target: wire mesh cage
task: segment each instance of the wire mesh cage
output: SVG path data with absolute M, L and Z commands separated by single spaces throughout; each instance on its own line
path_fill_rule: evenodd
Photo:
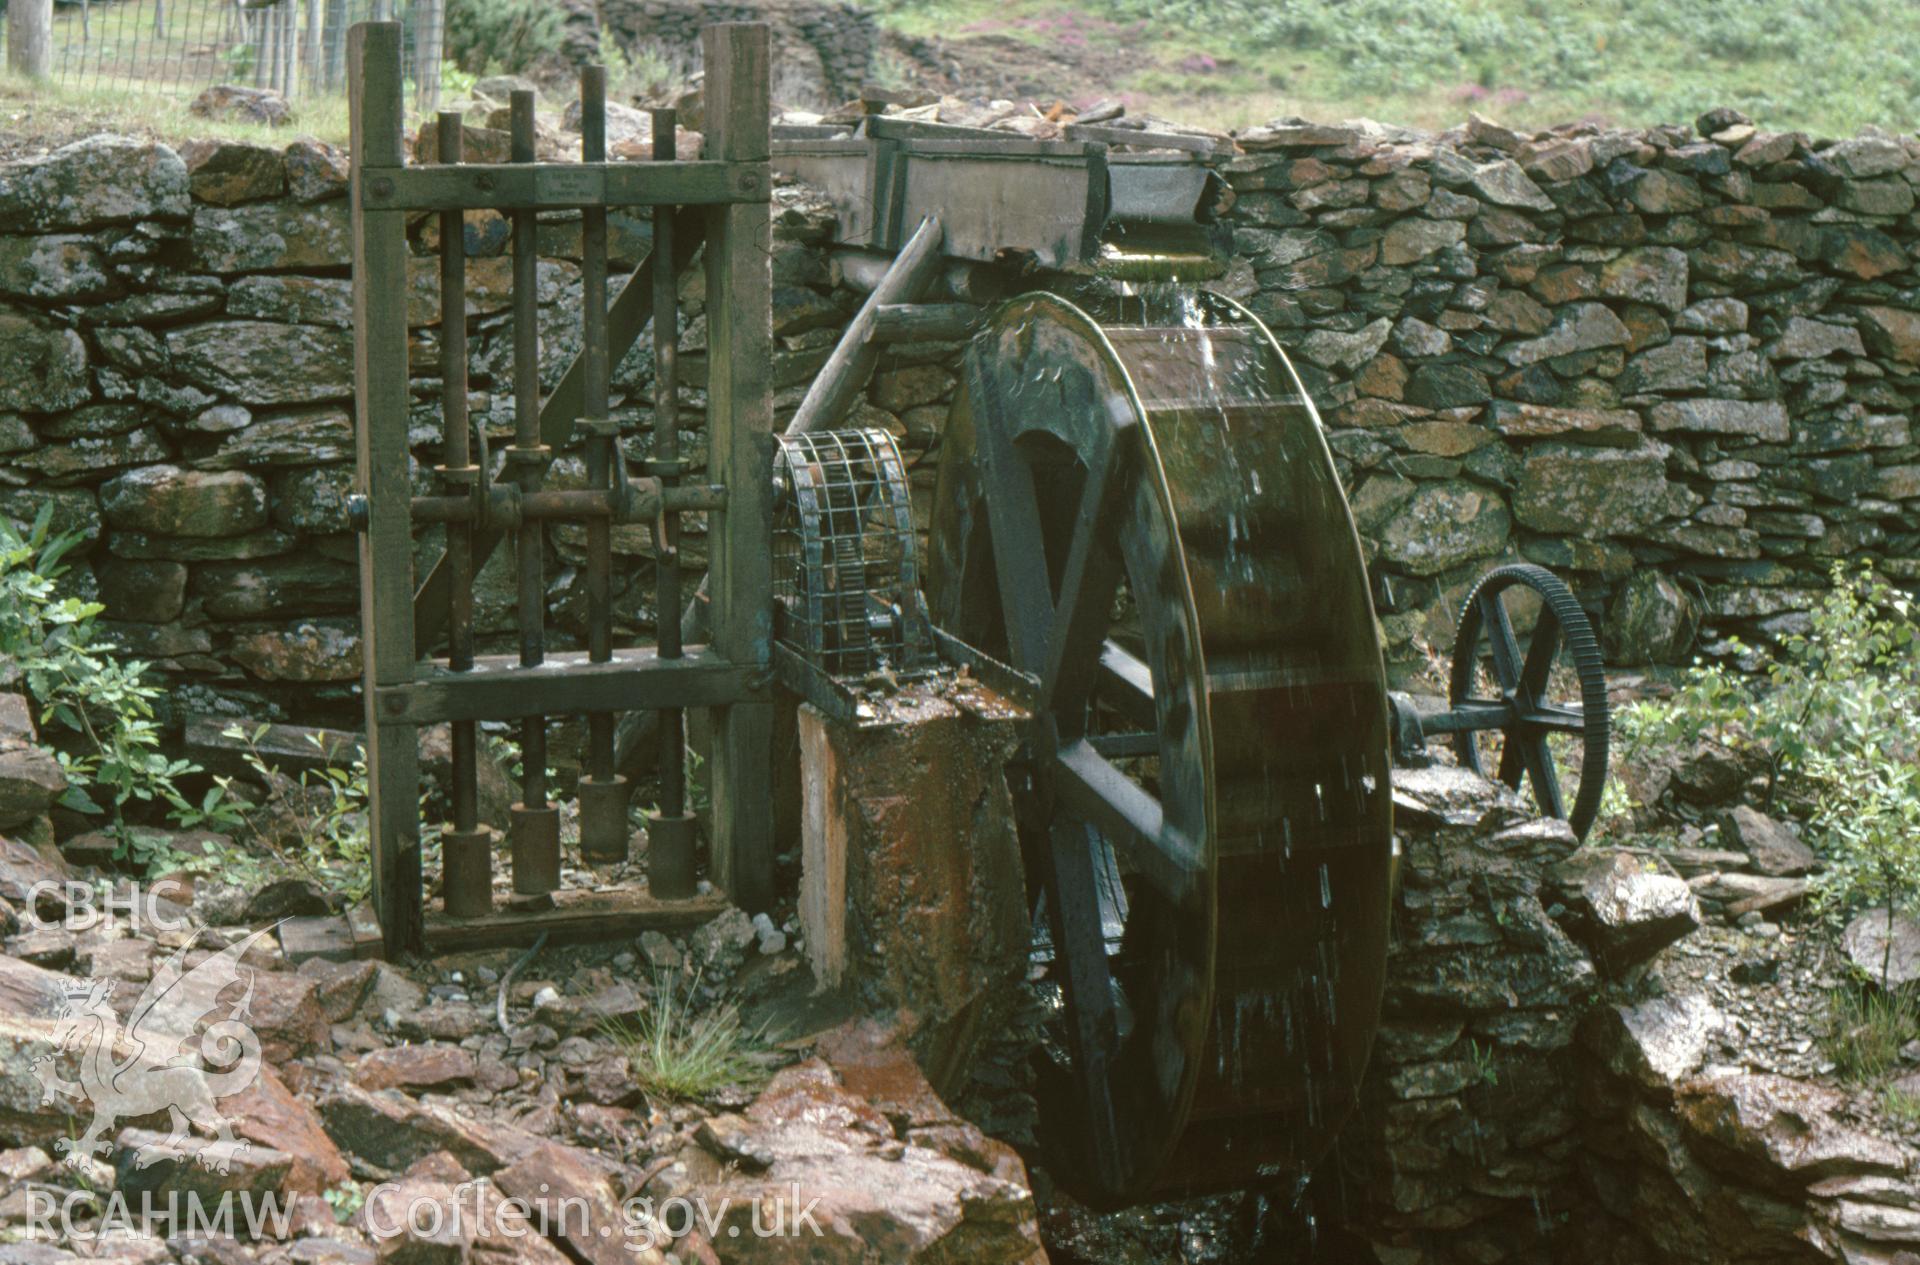
M 892 436 L 876 428 L 781 436 L 775 463 L 777 507 L 773 541 L 774 586 L 779 620 L 778 637 L 831 676 L 856 676 L 879 670 L 912 671 L 929 665 L 935 657 L 919 603 L 916 554 L 905 466 Z

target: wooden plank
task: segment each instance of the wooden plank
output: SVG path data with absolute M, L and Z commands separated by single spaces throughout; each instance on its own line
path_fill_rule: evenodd
M 725 911 L 730 901 L 720 890 L 678 901 L 660 901 L 640 887 L 605 891 L 566 889 L 552 893 L 553 907 L 541 909 L 499 909 L 478 918 L 456 919 L 435 908 L 426 916 L 425 941 L 428 951 L 437 954 L 528 944 L 544 933 L 552 944 L 613 943 L 652 929 L 684 929 L 700 926 Z
M 816 980 L 822 987 L 833 988 L 841 982 L 847 967 L 846 894 L 847 824 L 838 796 L 840 781 L 827 716 L 808 703 L 798 709 L 802 805 L 802 874 L 798 908 L 806 952 Z
M 871 292 L 846 330 L 824 368 L 814 379 L 786 430 L 794 435 L 833 427 L 845 416 L 866 387 L 878 359 L 879 347 L 874 335 L 881 308 L 913 303 L 941 270 L 942 223 L 936 216 L 922 221 L 885 276 Z
M 182 739 L 185 755 L 212 773 L 250 777 L 254 774 L 247 760 L 249 746 L 256 748 L 261 759 L 270 767 L 291 776 L 332 766 L 349 766 L 362 742 L 360 734 L 348 731 L 287 724 L 267 724 L 257 741 L 252 736 L 260 722 L 210 716 L 191 716 L 185 722 Z M 225 737 L 225 730 L 236 727 L 248 735 L 246 741 Z
M 380 688 L 377 703 L 383 721 L 419 725 L 458 720 L 500 719 L 533 715 L 562 715 L 620 710 L 720 706 L 769 699 L 765 688 L 752 684 L 760 672 L 753 664 L 733 664 L 704 647 L 689 648 L 679 658 L 662 660 L 651 647 L 617 651 L 610 660 L 592 663 L 583 651 L 549 655 L 538 666 L 521 666 L 518 654 L 479 657 L 471 672 L 453 673 L 440 664 L 406 684 Z
M 360 197 L 367 209 L 421 211 L 548 209 L 667 205 L 710 205 L 766 201 L 771 183 L 768 163 L 686 161 L 669 164 L 609 162 L 424 166 L 385 174 L 368 181 Z
M 363 671 L 373 864 L 372 891 L 388 957 L 397 957 L 420 947 L 422 906 L 417 738 L 412 725 L 383 721 L 373 704 L 379 688 L 408 683 L 415 666 L 408 435 L 410 400 L 406 290 L 392 281 L 407 273 L 406 213 L 368 209 L 357 195 L 352 200 L 356 434 L 356 488 L 370 506 L 369 529 L 359 535 Z M 404 165 L 400 26 L 394 23 L 358 23 L 349 30 L 351 141 L 351 181 L 356 194 L 375 172 L 392 171 Z
M 623 284 L 610 307 L 607 320 L 610 363 L 618 367 L 652 317 L 652 296 L 655 261 L 650 254 Z M 556 449 L 568 443 L 584 405 L 585 368 L 582 357 L 577 355 L 540 410 L 541 442 Z M 415 653 L 421 657 L 430 653 L 445 623 L 450 577 L 444 553 L 429 570 L 414 599 Z M 697 209 L 683 209 L 674 218 L 674 271 L 677 276 L 689 265 L 705 237 L 704 213 Z M 475 572 L 482 568 L 506 533 L 488 530 L 474 535 Z
M 708 415 L 710 477 L 729 488 L 729 505 L 710 519 L 713 648 L 732 662 L 768 667 L 772 638 L 771 504 L 772 408 L 769 374 L 772 355 L 770 207 L 763 202 L 709 209 L 706 258 L 709 350 Z M 772 798 L 766 790 L 771 762 L 772 704 L 756 702 L 715 709 L 709 770 L 714 822 L 712 861 L 713 879 L 749 911 L 766 910 L 774 900 Z M 727 162 L 763 162 L 769 157 L 769 32 L 764 24 L 725 23 L 705 27 L 707 157 Z

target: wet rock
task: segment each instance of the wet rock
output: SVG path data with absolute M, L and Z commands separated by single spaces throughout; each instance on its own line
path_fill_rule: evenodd
M 1688 261 L 1684 252 L 1668 247 L 1654 246 L 1626 251 L 1603 267 L 1600 277 L 1600 292 L 1604 297 L 1642 302 L 1673 312 L 1679 312 L 1686 307 L 1689 273 Z
M 713 1242 L 724 1245 L 725 1260 L 750 1265 L 788 1260 L 791 1243 L 805 1242 L 810 1260 L 853 1264 L 884 1253 L 888 1260 L 929 1263 L 961 1259 L 986 1265 L 1028 1263 L 1042 1253 L 1036 1215 L 1022 1165 L 1010 1148 L 962 1127 L 963 1139 L 928 1132 L 900 1138 L 886 1116 L 844 1085 L 829 1064 L 816 1060 L 782 1071 L 743 1115 L 714 1117 L 707 1130 L 732 1154 L 752 1157 L 751 1169 L 736 1164 L 730 1173 L 711 1158 L 699 1166 L 692 1189 L 713 1209 L 728 1201 Z M 751 1233 L 756 1210 L 764 1229 L 776 1215 L 787 1227 L 779 1236 Z
M 259 1195 L 280 1189 L 292 1165 L 293 1156 L 271 1147 L 249 1144 L 228 1144 L 216 1140 L 190 1139 L 175 1144 L 166 1133 L 127 1128 L 118 1135 L 114 1160 L 117 1190 L 137 1207 L 142 1196 L 149 1196 L 162 1206 L 167 1195 L 198 1199 L 209 1210 L 219 1203 L 223 1195 L 244 1193 Z
M 1514 513 L 1519 522 L 1538 531 L 1588 533 L 1604 523 L 1607 532 L 1626 534 L 1651 525 L 1664 516 L 1667 485 L 1665 459 L 1656 447 L 1646 444 L 1630 449 L 1602 449 L 1548 442 L 1528 451 L 1514 495 Z
M 1707 1144 L 1713 1157 L 1733 1171 L 1769 1187 L 1785 1182 L 1800 1186 L 1824 1179 L 1854 1175 L 1900 1175 L 1909 1161 L 1900 1147 L 1843 1125 L 1837 1117 L 1847 1100 L 1838 1090 L 1772 1075 L 1738 1075 L 1694 1080 L 1678 1087 L 1675 1108 L 1679 1121 L 1689 1134 Z
M 1795 876 L 1810 873 L 1818 863 L 1817 857 L 1791 828 L 1746 805 L 1739 805 L 1724 818 L 1724 837 L 1746 851 L 1755 872 L 1771 876 Z
M 1506 506 L 1485 488 L 1461 481 L 1422 485 L 1401 505 L 1381 535 L 1381 557 L 1416 575 L 1434 575 L 1473 559 L 1492 556 L 1507 542 L 1511 523 Z
M 289 193 L 299 202 L 314 202 L 346 195 L 349 182 L 349 167 L 345 154 L 338 148 L 328 143 L 310 139 L 301 139 L 287 146 L 284 157 Z
M 109 559 L 96 564 L 94 570 L 100 584 L 101 598 L 111 618 L 157 623 L 169 622 L 181 614 L 186 592 L 187 568 L 180 563 L 158 560 L 127 560 Z
M 308 1097 L 294 1094 L 271 1066 L 263 1065 L 255 1082 L 220 1103 L 222 1111 L 234 1120 L 234 1133 L 261 1146 L 277 1148 L 292 1157 L 281 1187 L 290 1192 L 320 1194 L 349 1180 L 349 1165 L 326 1133 Z
M 226 537 L 266 526 L 268 503 L 266 486 L 249 473 L 193 471 L 170 465 L 152 465 L 118 477 L 101 487 L 101 508 L 108 523 L 117 528 L 169 536 Z
M 617 1167 L 591 1151 L 556 1143 L 545 1143 L 493 1175 L 492 1182 L 506 1197 L 520 1201 L 533 1209 L 532 1221 L 573 1256 L 588 1265 L 659 1262 L 664 1259 L 658 1248 L 642 1237 L 643 1230 L 624 1214 L 622 1191 L 616 1184 Z
M 67 781 L 63 771 L 52 753 L 35 746 L 18 746 L 8 750 L 0 750 L 0 829 L 11 829 L 45 813 L 54 799 L 66 789 Z
M 18 160 L 0 165 L 0 231 L 17 233 L 87 228 L 146 219 L 185 219 L 190 212 L 188 169 L 177 152 L 164 145 L 121 136 L 99 135 L 67 145 L 44 158 Z
M 1525 366 L 1539 361 L 1607 347 L 1625 345 L 1631 341 L 1631 333 L 1611 310 L 1599 303 L 1575 303 L 1566 308 L 1545 334 L 1538 338 L 1510 345 L 1501 352 L 1508 362 L 1517 366 Z
M 114 286 L 107 266 L 94 242 L 80 236 L 43 236 L 39 237 L 0 237 L 0 294 L 47 300 L 83 300 L 105 296 Z
M 287 160 L 282 152 L 266 146 L 231 140 L 200 140 L 187 142 L 180 151 L 187 167 L 192 196 L 198 201 L 223 206 L 275 197 L 287 191 Z
M 731 906 L 698 929 L 689 937 L 688 954 L 703 977 L 718 981 L 730 979 L 744 961 L 756 938 L 751 918 L 743 911 Z
M 1662 870 L 1654 861 L 1622 851 L 1586 849 L 1553 871 L 1553 879 L 1565 892 L 1570 930 L 1591 948 L 1598 960 L 1616 975 L 1629 971 L 1696 929 L 1702 923 L 1699 907 L 1686 881 Z
M 446 1151 L 476 1175 L 486 1175 L 519 1159 L 542 1144 L 538 1137 L 511 1126 L 466 1118 L 448 1107 L 421 1103 L 390 1091 L 374 1094 L 353 1085 L 339 1085 L 321 1096 L 317 1108 L 329 1136 L 344 1152 L 390 1170 L 400 1170 L 433 1152 Z
M 1672 772 L 1673 784 L 1684 797 L 1697 803 L 1710 804 L 1723 802 L 1740 791 L 1747 775 L 1747 765 L 1740 755 L 1723 744 L 1711 739 L 1702 739 L 1674 764 Z
M 1920 922 L 1906 914 L 1896 913 L 1889 920 L 1888 909 L 1883 908 L 1865 910 L 1850 921 L 1841 936 L 1841 947 L 1855 967 L 1875 981 L 1884 980 L 1888 987 L 1904 986 L 1920 978 Z
M 177 370 L 189 381 L 247 404 L 307 403 L 349 398 L 352 393 L 352 339 L 349 331 L 305 325 L 286 325 L 260 321 L 217 321 L 168 331 L 167 350 Z
M 53 325 L 37 315 L 0 307 L 0 408 L 34 412 L 58 412 L 86 402 L 91 394 L 87 371 L 88 359 L 85 344 L 75 331 Z
M 1609 1006 L 1597 1011 L 1583 1030 L 1583 1040 L 1606 1060 L 1611 1071 L 1663 1097 L 1670 1096 L 1673 1086 L 1699 1071 L 1727 1019 L 1703 994 L 1690 993 L 1679 996 L 1655 997 L 1631 1006 Z
M 473 1053 L 459 1047 L 434 1043 L 397 1046 L 369 1052 L 353 1067 L 354 1084 L 370 1091 L 397 1088 L 416 1092 L 471 1080 L 476 1069 Z
M 260 679 L 287 681 L 341 681 L 357 679 L 361 672 L 361 655 L 357 621 L 342 619 L 322 619 L 301 622 L 282 630 L 265 630 L 236 633 L 230 641 L 229 653 L 236 662 Z
M 1682 663 L 1690 646 L 1697 618 L 1690 598 L 1676 583 L 1656 570 L 1637 570 L 1627 581 L 1610 609 L 1602 630 L 1610 661 L 1628 665 L 1652 663 Z

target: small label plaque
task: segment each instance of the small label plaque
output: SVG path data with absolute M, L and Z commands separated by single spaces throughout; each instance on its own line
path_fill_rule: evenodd
M 604 200 L 605 178 L 602 168 L 588 166 L 543 166 L 537 172 L 535 180 L 535 192 L 541 203 L 565 204 L 571 201 L 583 204 L 599 203 Z

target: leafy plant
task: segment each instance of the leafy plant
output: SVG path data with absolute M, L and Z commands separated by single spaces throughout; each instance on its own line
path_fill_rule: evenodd
M 606 1031 L 623 1049 L 631 1073 L 644 1090 L 666 1098 L 689 1099 L 701 1097 L 728 1085 L 753 1085 L 764 1079 L 764 1069 L 754 1056 L 763 1045 L 764 1031 L 747 1027 L 736 999 L 724 998 L 705 1010 L 695 1008 L 698 976 L 679 983 L 670 971 L 657 973 L 651 1007 L 635 1022 L 608 1022 Z
M 451 0 L 446 9 L 444 42 L 445 56 L 466 72 L 476 75 L 526 72 L 559 55 L 564 39 L 562 7 L 539 0 Z
M 1469 1059 L 1477 1082 L 1490 1086 L 1498 1086 L 1498 1070 L 1495 1064 L 1495 1052 L 1492 1043 L 1483 1048 L 1478 1041 L 1469 1039 Z
M 357 748 L 346 768 L 332 763 L 291 777 L 269 762 L 259 747 L 270 727 L 261 723 L 250 730 L 237 725 L 224 729 L 223 736 L 244 744 L 244 761 L 267 790 L 267 802 L 257 807 L 248 822 L 256 838 L 281 861 L 323 887 L 340 893 L 353 903 L 366 895 L 370 881 L 370 849 L 367 818 L 368 772 L 363 748 Z M 333 759 L 318 734 L 308 732 L 305 737 L 323 759 Z M 229 779 L 217 779 L 223 788 L 231 788 Z
M 1808 816 L 1808 839 L 1826 862 L 1816 890 L 1824 908 L 1841 913 L 1866 904 L 1886 905 L 1888 916 L 1920 892 L 1920 711 L 1920 638 L 1910 599 L 1862 567 L 1834 564 L 1831 587 L 1810 619 L 1808 632 L 1787 637 L 1762 677 L 1746 677 L 1721 665 L 1695 666 L 1671 699 L 1641 702 L 1623 710 L 1620 726 L 1629 757 L 1691 743 L 1706 734 L 1734 747 L 1754 747 L 1764 753 L 1768 770 L 1767 809 L 1782 792 Z
M 365 1201 L 365 1194 L 359 1186 L 351 1183 L 343 1183 L 322 1191 L 322 1196 L 339 1224 L 349 1224 L 362 1208 Z
M 149 664 L 128 657 L 102 637 L 95 623 L 102 605 L 58 592 L 58 581 L 68 572 L 63 560 L 83 538 L 76 534 L 51 532 L 52 505 L 46 505 L 24 536 L 14 523 L 0 519 L 0 652 L 19 667 L 31 697 L 39 706 L 42 733 L 55 726 L 69 738 L 54 751 L 68 783 L 59 803 L 78 814 L 109 817 L 109 830 L 116 843 L 115 858 L 146 871 L 171 858 L 165 837 L 135 830 L 128 813 L 139 806 L 154 805 L 181 827 L 227 829 L 239 823 L 238 810 L 218 783 L 193 801 L 180 788 L 181 779 L 203 771 L 197 764 L 165 755 L 153 705 L 162 692 L 146 676 Z

